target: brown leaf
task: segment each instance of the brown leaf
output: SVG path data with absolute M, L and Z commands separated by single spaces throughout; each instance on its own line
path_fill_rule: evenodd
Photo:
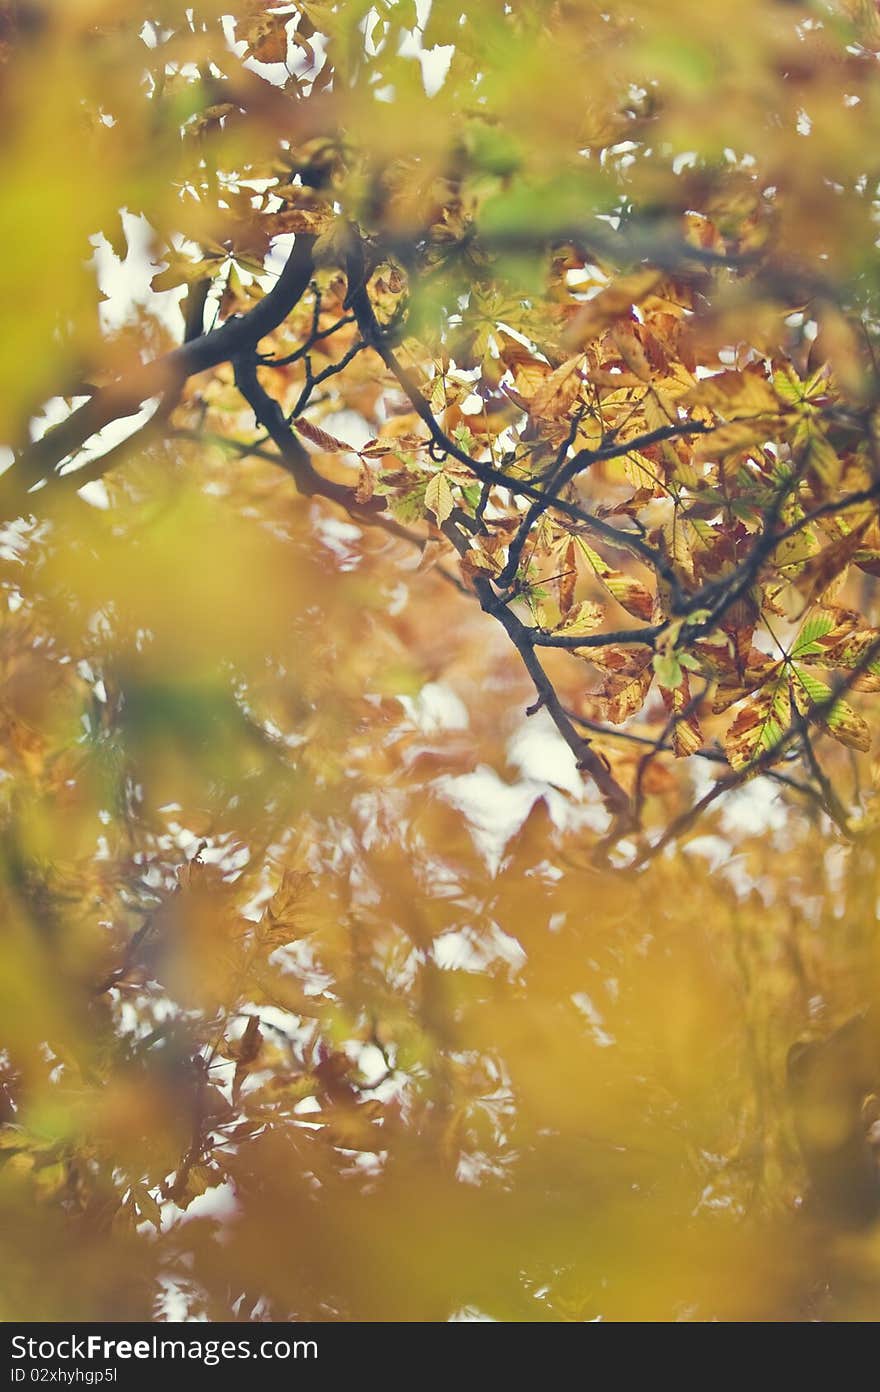
M 845 535 L 836 539 L 807 560 L 793 583 L 799 592 L 810 602 L 822 595 L 836 578 L 844 572 L 858 551 L 862 537 L 867 525 L 867 520 Z
M 651 648 L 640 646 L 626 649 L 609 647 L 589 654 L 589 660 L 606 672 L 600 689 L 581 697 L 580 713 L 590 718 L 603 720 L 619 725 L 642 708 L 654 676 L 652 663 L 653 655 Z
M 555 582 L 560 613 L 566 619 L 574 604 L 577 579 L 577 568 L 574 542 L 570 541 L 560 558 L 560 569 Z
M 537 419 L 554 420 L 567 415 L 579 393 L 582 385 L 582 378 L 577 369 L 583 363 L 582 355 L 578 354 L 570 359 L 550 374 L 533 395 L 529 404 L 530 414 Z
M 247 55 L 263 63 L 286 63 L 288 45 L 286 27 L 288 17 L 263 15 L 254 19 L 247 27 L 244 35 L 248 44 Z
M 703 379 L 680 399 L 682 405 L 707 409 L 720 414 L 728 420 L 744 416 L 779 415 L 780 405 L 771 383 L 760 364 L 740 371 L 724 371 Z
M 672 731 L 672 742 L 675 755 L 680 758 L 689 757 L 696 753 L 703 745 L 703 736 L 696 710 L 692 705 L 693 700 L 689 682 L 689 673 L 684 669 L 680 684 L 672 689 L 660 686 L 661 695 L 667 710 L 674 720 Z
M 266 229 L 271 236 L 293 233 L 319 236 L 325 233 L 335 221 L 336 215 L 330 207 L 319 203 L 306 205 L 284 208 L 273 214 L 267 215 L 264 220 Z
M 323 430 L 309 421 L 305 417 L 301 416 L 295 419 L 294 423 L 299 434 L 303 436 L 322 450 L 329 453 L 343 452 L 350 453 L 357 453 L 353 446 L 343 441 Z
M 601 291 L 579 310 L 566 328 L 564 343 L 572 350 L 581 348 L 596 338 L 617 319 L 630 313 L 633 306 L 640 304 L 663 280 L 663 273 L 655 270 L 643 270 L 619 278 L 605 289 Z
M 642 381 L 647 382 L 651 380 L 652 370 L 643 346 L 635 330 L 635 325 L 623 323 L 613 331 L 611 336 L 625 365 Z
M 873 692 L 880 691 L 880 629 L 864 629 L 840 638 L 825 650 L 821 664 L 830 668 L 849 670 L 861 669 L 853 684 L 853 689 Z M 800 660 L 819 662 L 818 658 L 808 657 Z
M 638 580 L 612 567 L 592 548 L 579 536 L 577 543 L 590 565 L 594 573 L 610 594 L 627 612 L 647 622 L 651 620 L 654 610 L 654 597 Z
M 360 468 L 358 482 L 355 494 L 355 500 L 362 504 L 369 502 L 374 494 L 376 477 L 373 471 L 366 464 L 362 463 Z
M 459 564 L 460 570 L 465 581 L 472 585 L 476 578 L 487 579 L 499 573 L 501 569 L 501 564 L 497 559 L 478 547 L 472 546 L 461 558 Z

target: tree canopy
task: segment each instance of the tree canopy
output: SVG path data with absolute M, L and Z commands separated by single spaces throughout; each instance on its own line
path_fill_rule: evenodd
M 0 511 L 0 1185 L 1 1317 L 39 1319 L 596 1320 L 877 1318 L 879 1295 L 880 966 L 876 930 L 880 773 L 880 258 L 880 16 L 871 0 L 743 0 L 735 13 L 694 0 L 301 0 L 297 5 L 247 0 L 25 0 L 0 5 Z

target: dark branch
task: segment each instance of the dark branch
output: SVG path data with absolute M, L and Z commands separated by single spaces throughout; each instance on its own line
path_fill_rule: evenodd
M 21 507 L 29 490 L 53 472 L 60 463 L 111 422 L 137 413 L 149 398 L 177 393 L 188 378 L 251 350 L 286 318 L 307 289 L 313 272 L 313 237 L 300 235 L 274 288 L 245 315 L 233 317 L 212 331 L 186 342 L 166 355 L 133 371 L 126 377 L 96 392 L 90 400 L 21 454 L 2 482 L 8 506 Z

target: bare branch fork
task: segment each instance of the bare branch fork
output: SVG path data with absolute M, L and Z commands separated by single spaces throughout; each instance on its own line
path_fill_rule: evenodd
M 187 341 L 164 356 L 136 369 L 124 378 L 97 391 L 85 404 L 20 454 L 4 479 L 9 504 L 24 506 L 28 491 L 47 477 L 98 432 L 112 422 L 138 413 L 146 400 L 178 392 L 188 378 L 256 349 L 260 340 L 280 326 L 306 292 L 314 272 L 313 252 L 314 236 L 298 235 L 289 257 L 274 287 L 245 315 L 230 318 L 214 330 Z

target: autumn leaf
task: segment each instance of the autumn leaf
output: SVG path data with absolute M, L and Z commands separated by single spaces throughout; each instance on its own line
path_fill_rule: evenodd
M 784 665 L 778 664 L 778 673 L 755 694 L 746 698 L 724 736 L 724 749 L 733 770 L 742 771 L 761 756 L 773 751 L 788 731 L 791 721 L 791 698 L 788 672 Z
M 792 664 L 792 687 L 796 705 L 801 714 L 813 716 L 828 734 L 850 748 L 863 752 L 870 749 L 871 737 L 869 728 L 865 720 L 854 711 L 850 705 L 840 698 L 835 700 L 832 688 L 814 677 L 796 664 Z M 817 707 L 823 710 L 821 715 L 814 712 Z
M 717 714 L 722 713 L 751 693 L 757 690 L 775 678 L 780 668 L 780 661 L 751 646 L 742 667 L 730 659 L 708 667 L 709 674 L 717 677 L 717 684 L 712 704 L 713 712 Z
M 596 691 L 582 696 L 580 700 L 581 713 L 596 719 L 606 720 L 613 724 L 621 724 L 642 708 L 654 677 L 651 649 L 640 646 L 625 649 L 609 646 L 595 652 L 590 651 L 589 660 L 603 672 L 603 682 Z
M 635 578 L 610 566 L 582 537 L 577 537 L 577 544 L 591 567 L 597 579 L 601 582 L 608 592 L 628 613 L 646 621 L 651 621 L 654 609 L 654 598 L 646 588 Z
M 529 412 L 535 419 L 555 420 L 568 414 L 581 389 L 582 381 L 579 369 L 583 360 L 581 355 L 574 355 L 543 380 L 528 403 Z
M 323 902 L 320 889 L 308 873 L 300 870 L 285 869 L 280 885 L 267 904 L 257 930 L 262 941 L 276 945 L 287 944 L 318 930 L 326 920 L 326 908 Z
M 559 541 L 550 547 L 550 560 L 554 573 L 548 582 L 552 587 L 556 595 L 560 614 L 564 620 L 574 606 L 578 578 L 577 555 L 575 544 L 564 532 Z
M 297 206 L 289 206 L 267 217 L 267 229 L 271 235 L 304 234 L 318 237 L 324 235 L 332 226 L 336 217 L 331 207 L 320 203 L 304 203 Z
M 847 534 L 839 537 L 807 559 L 792 583 L 808 603 L 820 598 L 847 568 L 859 549 L 867 523 L 863 522 Z
M 425 491 L 425 507 L 434 514 L 438 525 L 442 525 L 450 516 L 454 507 L 454 498 L 448 478 L 444 472 L 440 471 L 431 476 Z
M 293 422 L 298 432 L 321 450 L 330 453 L 344 452 L 351 453 L 358 453 L 353 447 L 317 426 L 301 415 Z
M 840 635 L 833 630 L 829 633 L 827 645 L 819 647 L 818 653 L 799 654 L 801 661 L 812 662 L 829 669 L 841 669 L 847 672 L 857 672 L 852 683 L 853 689 L 873 692 L 880 691 L 880 629 L 857 629 Z
M 805 380 L 801 380 L 791 366 L 773 372 L 773 383 L 774 389 L 783 402 L 791 406 L 801 407 L 826 391 L 828 387 L 828 373 L 824 367 L 820 367 Z
M 286 16 L 262 15 L 254 18 L 244 29 L 244 36 L 247 42 L 247 54 L 263 63 L 285 63 L 287 56 Z
M 237 1097 L 245 1080 L 259 1056 L 263 1043 L 263 1036 L 260 1029 L 259 1018 L 250 1015 L 242 1038 L 229 1047 L 227 1051 L 230 1057 L 234 1059 L 236 1064 L 232 1087 L 233 1096 Z
M 638 305 L 659 285 L 663 278 L 661 272 L 651 269 L 645 269 L 628 276 L 620 276 L 588 302 L 574 317 L 566 330 L 566 342 L 570 348 L 580 348 L 594 339 L 619 317 L 629 314 L 633 305 Z
M 134 1184 L 131 1191 L 131 1200 L 137 1211 L 139 1218 L 152 1224 L 158 1233 L 161 1229 L 162 1223 L 161 1209 L 159 1204 L 144 1184 Z
M 790 656 L 798 661 L 831 666 L 838 665 L 831 655 L 857 637 L 855 630 L 859 627 L 859 616 L 855 611 L 837 607 L 814 609 L 804 621 L 790 650 Z
M 730 420 L 746 416 L 772 416 L 778 413 L 779 405 L 771 383 L 759 366 L 741 371 L 723 371 L 704 378 L 681 398 L 681 404 L 711 410 Z
M 477 546 L 473 546 L 464 552 L 459 563 L 461 572 L 464 578 L 472 584 L 475 579 L 480 578 L 484 579 L 497 577 L 501 570 L 501 565 L 497 558 Z
M 362 462 L 358 477 L 358 482 L 355 494 L 356 501 L 361 504 L 369 502 L 374 495 L 376 483 L 376 474 L 367 464 Z
M 693 447 L 693 459 L 696 464 L 712 460 L 727 460 L 729 456 L 738 457 L 766 441 L 767 429 L 765 424 L 748 421 L 737 421 L 730 424 L 718 426 L 695 440 Z M 725 462 L 725 475 L 728 471 L 728 466 Z
M 704 739 L 691 691 L 688 671 L 680 673 L 680 681 L 672 689 L 663 685 L 662 677 L 658 672 L 658 683 L 663 701 L 672 723 L 671 737 L 674 752 L 677 758 L 690 757 L 703 747 Z
M 650 382 L 652 375 L 652 368 L 645 350 L 637 334 L 634 325 L 624 323 L 613 330 L 611 337 L 625 365 L 636 377 L 645 382 Z
M 832 489 L 840 483 L 842 472 L 842 463 L 824 432 L 811 421 L 806 421 L 796 434 L 795 439 L 800 449 L 803 463 L 816 477 L 823 489 Z
M 564 622 L 553 631 L 560 636 L 572 637 L 593 633 L 599 629 L 604 619 L 604 611 L 602 607 L 590 601 L 583 601 L 565 614 Z

